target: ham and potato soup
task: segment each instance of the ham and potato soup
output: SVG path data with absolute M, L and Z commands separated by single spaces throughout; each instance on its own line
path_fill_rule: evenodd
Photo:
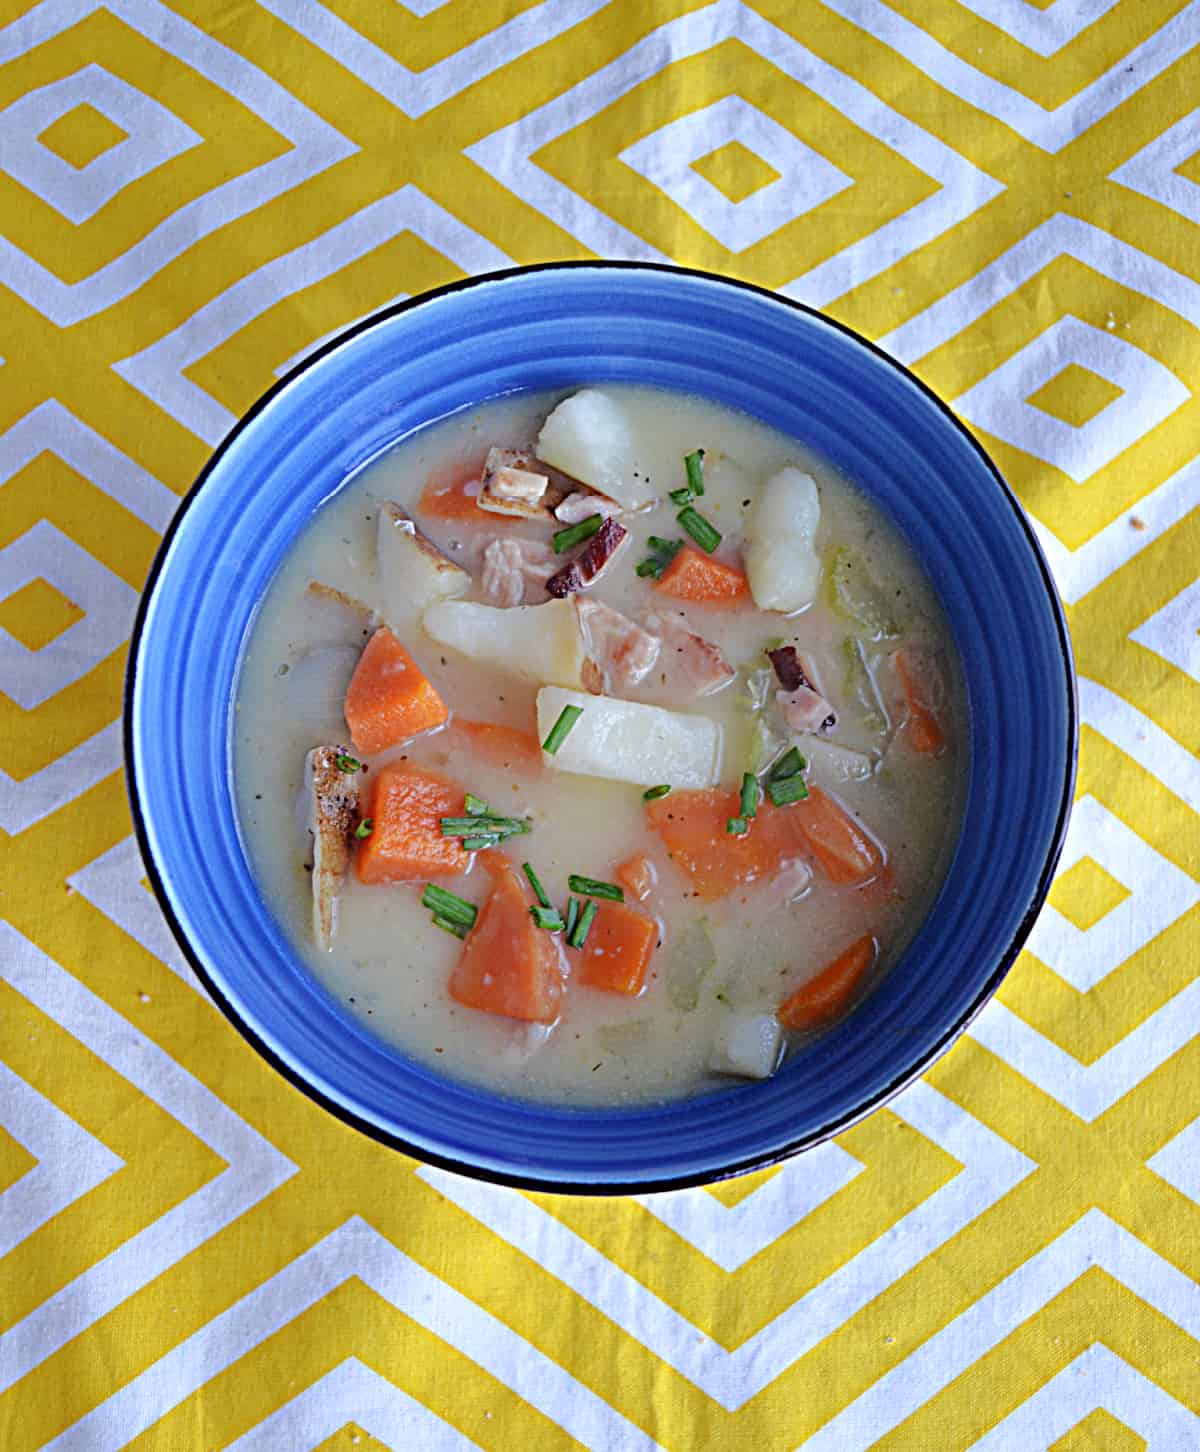
M 774 1073 L 790 1050 L 844 1016 L 896 959 L 933 901 L 957 836 L 965 766 L 965 713 L 952 641 L 928 581 L 889 524 L 854 488 L 793 440 L 713 402 L 640 387 L 614 385 L 498 401 L 424 429 L 376 460 L 320 511 L 283 563 L 257 616 L 240 674 L 233 759 L 244 840 L 262 892 L 320 980 L 380 1035 L 439 1070 L 512 1094 L 567 1104 L 642 1103 Z

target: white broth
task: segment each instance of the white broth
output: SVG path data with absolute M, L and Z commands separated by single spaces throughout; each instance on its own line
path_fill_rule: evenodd
M 879 950 L 848 994 L 801 993 L 797 1029 L 782 1035 L 786 1053 L 843 1015 L 894 963 L 933 901 L 957 837 L 965 767 L 965 712 L 953 643 L 930 584 L 889 522 L 844 479 L 797 443 L 750 418 L 697 398 L 615 384 L 602 389 L 608 443 L 616 417 L 637 462 L 630 500 L 654 499 L 617 517 L 630 536 L 578 599 L 601 601 L 663 640 L 655 665 L 637 684 L 607 682 L 612 696 L 685 714 L 699 743 L 688 759 L 736 795 L 749 769 L 762 783 L 793 744 L 808 762 L 802 776 L 782 779 L 782 806 L 763 801 L 744 836 L 728 831 L 710 848 L 717 876 L 740 853 L 765 852 L 761 877 L 713 898 L 711 878 L 691 874 L 663 840 L 689 816 L 691 796 L 681 789 L 645 802 L 647 746 L 622 781 L 563 769 L 604 756 L 603 699 L 571 685 L 570 642 L 555 635 L 567 606 L 549 608 L 543 580 L 586 547 L 582 542 L 526 584 L 523 606 L 514 606 L 512 573 L 482 572 L 482 550 L 496 539 L 549 543 L 559 519 L 507 519 L 465 501 L 468 519 L 432 518 L 421 495 L 478 474 L 491 447 L 534 452 L 540 428 L 565 393 L 520 395 L 430 426 L 380 457 L 319 511 L 283 562 L 259 610 L 241 666 L 233 759 L 243 837 L 261 892 L 316 977 L 375 1033 L 438 1070 L 503 1092 L 572 1106 L 658 1101 L 737 1081 L 721 1072 L 772 1059 L 777 1010 L 856 942 L 873 936 Z M 531 830 L 498 843 L 515 866 L 531 863 L 553 906 L 566 912 L 569 874 L 615 883 L 618 866 L 642 853 L 654 865 L 656 885 L 643 903 L 626 888 L 625 906 L 655 921 L 641 992 L 611 992 L 580 982 L 579 955 L 568 952 L 555 1023 L 523 1022 L 452 998 L 450 980 L 471 942 L 437 926 L 421 898 L 428 880 L 481 908 L 492 884 L 478 854 L 465 875 L 367 885 L 359 866 L 388 841 L 354 836 L 354 801 L 338 826 L 356 859 L 341 885 L 331 946 L 313 939 L 313 885 L 334 859 L 313 865 L 305 759 L 315 746 L 352 750 L 342 701 L 363 649 L 382 619 L 449 709 L 450 723 L 374 753 L 353 748 L 363 816 L 384 766 L 434 772 L 457 786 L 450 815 L 464 815 L 464 792 L 483 799 L 493 816 L 527 819 Z M 737 570 L 747 558 L 756 592 L 789 602 L 806 589 L 786 573 L 790 550 L 799 575 L 821 565 L 816 597 L 797 614 L 759 609 L 748 596 L 731 605 L 699 604 L 664 592 L 677 562 L 659 580 L 638 564 L 666 558 L 649 538 L 692 541 L 680 523 L 687 454 L 703 448 L 703 494 L 689 503 L 723 537 L 712 558 Z M 763 844 L 815 818 L 815 802 L 866 831 L 875 862 L 850 881 L 811 844 L 771 856 Z M 469 580 L 438 564 L 403 580 L 384 578 L 377 547 L 380 512 L 394 502 Z M 554 759 L 536 755 L 538 686 L 547 685 L 542 712 L 579 697 L 585 713 Z M 534 746 L 528 765 L 496 763 L 456 721 L 518 727 Z M 494 644 L 462 602 L 497 605 L 497 591 L 509 610 Z M 811 703 L 801 690 L 778 702 L 797 662 L 816 688 L 808 731 L 794 728 Z M 552 438 L 546 450 L 585 474 L 577 440 Z M 309 587 L 313 581 L 375 609 L 375 620 Z M 704 674 L 716 660 L 717 689 L 696 695 L 687 665 Z M 561 493 L 564 479 L 530 456 L 518 462 L 525 475 L 544 473 Z M 819 501 L 815 539 L 788 529 Z M 431 637 L 418 595 L 448 594 L 430 615 Z M 789 477 L 758 507 L 766 483 L 790 466 Z M 765 647 L 797 649 L 774 670 Z M 479 660 L 444 642 L 458 629 Z M 720 653 L 688 646 L 681 624 Z M 623 459 L 614 444 L 602 468 L 619 471 Z M 719 764 L 705 754 L 716 736 Z

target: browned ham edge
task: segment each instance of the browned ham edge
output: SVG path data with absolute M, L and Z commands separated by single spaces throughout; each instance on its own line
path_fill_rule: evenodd
M 305 758 L 305 781 L 308 827 L 313 839 L 312 889 L 313 905 L 312 925 L 314 938 L 321 950 L 329 950 L 336 929 L 337 899 L 350 864 L 351 838 L 358 806 L 358 771 L 341 771 L 337 764 L 339 756 L 348 755 L 348 748 L 337 745 L 314 747 Z
M 546 582 L 546 590 L 553 596 L 562 598 L 590 586 L 610 562 L 628 536 L 628 531 L 614 519 L 609 518 L 567 565 Z
M 782 688 L 775 696 L 790 728 L 798 732 L 826 734 L 834 729 L 837 723 L 836 711 L 820 692 L 814 678 L 815 674 L 793 646 L 783 646 L 766 652 Z

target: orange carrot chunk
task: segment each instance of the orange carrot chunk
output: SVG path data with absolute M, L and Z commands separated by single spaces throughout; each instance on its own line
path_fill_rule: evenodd
M 828 1022 L 845 1008 L 861 980 L 876 960 L 878 945 L 873 935 L 867 934 L 853 943 L 813 978 L 796 989 L 777 1010 L 777 1017 L 783 1028 L 794 1031 L 815 1029 Z
M 487 722 L 468 720 L 456 716 L 454 724 L 455 730 L 463 734 L 471 750 L 491 764 L 514 771 L 540 774 L 543 770 L 543 759 L 541 745 L 534 731 Z
M 831 882 L 840 885 L 858 885 L 866 882 L 883 870 L 884 862 L 880 847 L 839 804 L 814 785 L 807 798 L 779 811 L 788 814 L 789 824 L 802 838 L 812 856 Z
M 716 560 L 700 550 L 685 544 L 678 551 L 657 582 L 658 589 L 677 598 L 701 604 L 728 605 L 739 603 L 749 596 L 748 580 L 740 570 Z
M 556 937 L 534 924 L 521 878 L 504 856 L 489 852 L 486 866 L 493 879 L 492 889 L 464 943 L 462 955 L 451 976 L 448 990 L 456 1001 L 477 1010 L 527 1022 L 552 1023 L 558 1015 L 563 979 L 562 956 Z
M 444 723 L 449 713 L 443 701 L 406 649 L 387 627 L 381 627 L 370 639 L 351 678 L 344 704 L 344 714 L 355 750 L 364 755 L 374 754 Z
M 601 899 L 583 948 L 570 951 L 578 960 L 577 977 L 582 984 L 609 992 L 636 995 L 642 991 L 650 958 L 657 941 L 658 929 L 654 921 L 620 903 Z
M 919 653 L 908 649 L 900 649 L 893 658 L 906 712 L 903 732 L 913 751 L 923 754 L 939 754 L 945 749 L 945 737 L 934 706 L 938 684 L 933 675 L 934 666 Z
M 646 804 L 649 825 L 658 833 L 673 860 L 690 878 L 701 898 L 717 899 L 744 885 L 771 876 L 784 861 L 806 855 L 806 842 L 782 819 L 795 808 L 776 809 L 764 802 L 743 836 L 731 836 L 727 830 L 728 818 L 740 815 L 740 796 L 732 791 L 710 789 L 699 791 L 677 791 Z
M 657 875 L 653 864 L 646 855 L 638 853 L 619 865 L 615 872 L 615 880 L 620 884 L 637 900 L 644 901 L 649 897 L 655 885 Z
M 360 881 L 368 885 L 415 880 L 464 872 L 471 858 L 458 839 L 441 835 L 440 818 L 462 813 L 464 797 L 462 789 L 438 776 L 398 763 L 384 766 L 371 774 L 368 803 L 363 815 L 373 821 L 371 834 L 358 843 L 355 866 Z

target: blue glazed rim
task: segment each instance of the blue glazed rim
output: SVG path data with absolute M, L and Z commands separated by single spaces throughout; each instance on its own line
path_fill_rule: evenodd
M 218 448 L 182 502 L 163 539 L 143 591 L 133 631 L 125 691 L 124 738 L 127 780 L 134 826 L 153 890 L 185 957 L 217 1005 L 253 1047 L 290 1082 L 338 1118 L 379 1141 L 436 1166 L 521 1189 L 582 1194 L 635 1194 L 684 1188 L 762 1169 L 840 1133 L 878 1108 L 916 1079 L 953 1044 L 987 1003 L 1016 958 L 1047 895 L 1064 840 L 1073 795 L 1078 741 L 1078 717 L 1070 639 L 1050 571 L 1027 518 L 990 458 L 943 401 L 911 373 L 867 339 L 813 309 L 748 283 L 691 268 L 613 261 L 564 261 L 514 268 L 465 279 L 390 307 L 336 336 L 290 371 L 249 410 Z M 956 455 L 977 486 L 996 491 L 990 502 L 1001 512 L 991 534 L 1003 534 L 1015 569 L 1024 569 L 1025 604 L 1038 631 L 1041 700 L 1010 708 L 1026 728 L 1050 725 L 1049 736 L 1037 744 L 1054 759 L 1041 765 L 1038 789 L 1028 791 L 1022 807 L 1038 814 L 1036 839 L 1024 853 L 1014 847 L 1019 893 L 1004 922 L 1003 943 L 987 953 L 988 972 L 973 975 L 945 1020 L 909 1025 L 880 1020 L 879 1005 L 913 967 L 937 967 L 930 924 L 961 928 L 979 904 L 975 899 L 953 902 L 951 892 L 970 835 L 978 772 L 977 747 L 982 733 L 996 762 L 1001 728 L 977 710 L 969 656 L 960 630 L 965 617 L 947 601 L 947 612 L 966 664 L 972 708 L 972 772 L 966 817 L 946 883 L 919 933 L 883 984 L 851 1014 L 773 1080 L 656 1106 L 625 1110 L 561 1110 L 495 1095 L 438 1075 L 371 1036 L 329 994 L 314 985 L 275 924 L 268 910 L 255 893 L 265 945 L 284 952 L 284 964 L 297 980 L 289 987 L 308 992 L 315 1012 L 333 1012 L 335 1029 L 357 1052 L 382 1057 L 395 1074 L 432 1099 L 410 1098 L 422 1113 L 442 1114 L 442 1129 L 428 1132 L 411 1116 L 399 1123 L 330 1079 L 320 1065 L 307 1061 L 247 1004 L 246 978 L 240 992 L 211 941 L 196 944 L 186 922 L 197 898 L 186 895 L 199 866 L 186 851 L 161 861 L 156 842 L 161 832 L 179 831 L 180 816 L 167 810 L 167 793 L 152 769 L 154 753 L 175 766 L 182 762 L 161 752 L 186 750 L 189 740 L 178 702 L 154 701 L 153 692 L 168 676 L 166 643 L 157 641 L 152 620 L 164 597 L 181 588 L 172 564 L 177 547 L 186 549 L 191 522 L 214 479 L 274 403 L 287 413 L 283 393 L 330 359 L 403 316 L 467 301 L 496 286 L 530 290 L 559 283 L 583 295 L 589 276 L 626 288 L 694 290 L 715 312 L 770 308 L 826 341 L 833 355 L 862 359 L 880 387 L 931 413 L 941 447 Z M 743 1154 L 731 1148 L 757 1103 L 773 1092 L 778 1099 L 800 1062 L 809 1065 L 810 1080 L 823 1067 L 838 1071 L 846 1055 L 856 1063 L 878 1030 L 896 1046 L 884 1070 L 877 1066 L 868 1091 L 815 1114 L 805 1126 L 788 1130 L 786 1113 Z M 207 793 L 187 800 L 187 806 L 215 810 L 240 841 L 228 778 L 232 683 L 224 731 L 223 784 L 213 760 L 205 763 Z M 608 1164 L 575 1163 L 564 1169 L 568 1146 L 589 1136 L 601 1147 L 606 1133 L 618 1142 Z M 538 1156 L 515 1149 L 523 1129 L 537 1125 L 545 1134 L 555 1133 L 559 1152 Z M 629 1170 L 625 1145 L 650 1124 L 651 1161 Z M 697 1140 L 697 1121 L 722 1123 L 727 1148 L 705 1151 Z M 1003 589 L 981 610 L 969 612 L 976 623 L 992 609 L 1015 631 Z M 507 1149 L 489 1149 L 499 1116 L 511 1139 Z M 251 609 L 232 648 L 238 664 L 253 614 Z M 965 588 L 967 572 L 939 579 L 934 579 L 945 599 L 948 582 Z M 450 1101 L 463 1119 L 451 1134 L 442 1100 Z M 975 526 L 972 514 L 960 505 L 958 522 L 966 537 Z M 498 394 L 484 392 L 457 404 L 455 411 Z M 627 362 L 623 370 L 594 377 L 636 377 Z M 581 381 L 578 365 L 562 378 L 563 385 Z M 552 386 L 542 376 L 520 387 Z M 156 709 L 159 739 L 149 728 Z M 1004 577 L 993 569 L 993 584 Z

